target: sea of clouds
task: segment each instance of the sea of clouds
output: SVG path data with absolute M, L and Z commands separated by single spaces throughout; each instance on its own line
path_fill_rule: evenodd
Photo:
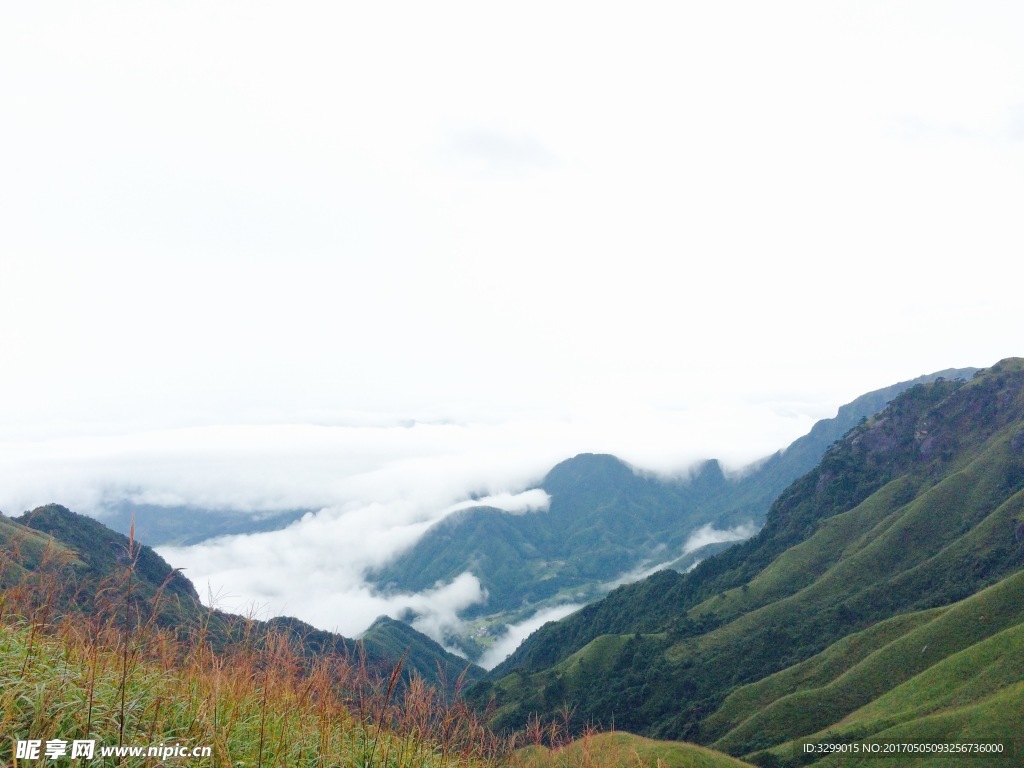
M 536 486 L 555 463 L 585 451 L 615 453 L 642 471 L 681 476 L 697 460 L 716 454 L 735 467 L 766 454 L 805 432 L 814 419 L 787 407 L 783 419 L 772 408 L 752 406 L 723 420 L 690 412 L 615 420 L 546 419 L 456 423 L 390 419 L 352 424 L 240 424 L 83 434 L 67 437 L 9 435 L 0 445 L 0 465 L 6 480 L 0 488 L 0 507 L 9 516 L 51 501 L 102 519 L 105 509 L 120 501 L 169 506 L 182 505 L 250 514 L 283 509 L 315 510 L 281 531 L 222 537 L 186 547 L 161 547 L 159 552 L 193 581 L 205 601 L 230 611 L 253 612 L 258 616 L 293 615 L 322 628 L 356 636 L 381 615 L 416 616 L 414 627 L 439 640 L 465 628 L 459 612 L 488 598 L 471 572 L 421 593 L 382 593 L 367 581 L 366 573 L 392 560 L 415 543 L 428 527 L 457 510 L 484 503 L 517 514 L 544 514 L 550 499 Z M 484 661 L 494 664 L 537 625 L 574 609 L 564 605 L 509 629 Z

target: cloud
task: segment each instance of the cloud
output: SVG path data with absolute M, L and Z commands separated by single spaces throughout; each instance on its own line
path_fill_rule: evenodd
M 483 506 L 496 508 L 517 515 L 540 511 L 547 511 L 552 497 L 541 488 L 528 490 L 518 494 L 504 493 L 486 496 L 457 503 L 448 508 L 446 512 L 451 512 Z
M 557 156 L 552 152 L 536 137 L 528 134 L 513 134 L 505 131 L 479 128 L 469 130 L 452 132 L 443 153 L 447 165 L 458 170 L 482 177 L 505 177 L 554 168 L 558 163 Z
M 193 580 L 205 600 L 236 613 L 254 611 L 260 616 L 293 615 L 326 629 L 355 637 L 383 613 L 398 618 L 411 611 L 416 614 L 415 626 L 439 641 L 462 626 L 457 613 L 487 597 L 478 580 L 471 574 L 462 574 L 451 582 L 417 594 L 405 593 L 378 594 L 362 577 L 366 568 L 379 564 L 420 535 L 427 524 L 386 524 L 395 512 L 380 504 L 344 510 L 330 508 L 308 516 L 281 532 L 225 537 L 187 548 L 163 547 L 158 550 L 170 563 L 185 564 L 184 574 Z
M 621 585 L 632 583 L 646 578 L 661 570 L 666 569 L 677 557 L 672 557 L 671 559 L 658 562 L 652 566 L 650 560 L 639 566 L 601 585 L 601 591 L 606 592 L 610 591 Z M 663 556 L 665 549 L 664 547 L 659 547 L 660 553 Z
M 121 500 L 233 511 L 254 516 L 273 509 L 317 509 L 283 531 L 220 538 L 189 547 L 169 547 L 159 550 L 173 566 L 182 567 L 204 597 L 234 611 L 256 609 L 264 615 L 294 615 L 319 627 L 355 636 L 382 614 L 399 617 L 413 610 L 417 625 L 437 640 L 461 626 L 458 611 L 487 600 L 475 576 L 467 574 L 420 594 L 378 594 L 363 574 L 393 559 L 413 545 L 429 526 L 457 510 L 486 503 L 514 514 L 543 513 L 550 500 L 537 484 L 555 463 L 583 451 L 614 452 L 639 467 L 681 473 L 692 459 L 716 448 L 711 441 L 729 433 L 723 420 L 715 420 L 713 433 L 693 428 L 698 421 L 678 410 L 664 415 L 608 412 L 574 419 L 530 419 L 459 423 L 369 417 L 355 424 L 236 424 L 134 432 L 110 428 L 97 435 L 31 438 L 10 436 L 0 444 L 0 465 L 7 480 L 0 488 L 0 507 L 10 515 L 52 501 L 101 517 L 106 507 Z M 777 425 L 750 441 L 749 452 L 775 450 Z
M 478 579 L 470 573 L 463 573 L 451 582 L 426 592 L 397 599 L 417 614 L 411 625 L 418 630 L 442 643 L 448 634 L 458 634 L 462 632 L 464 624 L 458 617 L 458 613 L 471 605 L 486 601 L 486 591 L 482 588 Z
M 477 662 L 480 667 L 490 670 L 514 652 L 527 637 L 549 621 L 557 621 L 567 616 L 584 606 L 578 604 L 566 604 L 539 611 L 527 620 L 507 627 L 505 631 L 481 657 Z
M 711 524 L 705 525 L 690 535 L 685 544 L 683 550 L 684 555 L 689 554 L 707 545 L 719 543 L 744 540 L 754 535 L 759 529 L 752 522 L 724 530 L 717 529 Z
M 429 421 L 407 416 L 368 416 L 355 422 L 220 424 L 140 431 L 131 425 L 76 425 L 77 434 L 58 436 L 0 431 L 0 467 L 6 479 L 0 486 L 0 509 L 13 514 L 54 500 L 85 513 L 101 513 L 106 504 L 123 501 L 253 512 L 289 508 L 320 508 L 380 502 L 395 510 L 388 519 L 433 520 L 454 505 L 487 503 L 514 512 L 544 509 L 543 492 L 533 487 L 555 463 L 581 452 L 611 452 L 640 469 L 668 475 L 682 475 L 694 462 L 717 456 L 733 468 L 768 455 L 806 432 L 818 415 L 835 415 L 814 401 L 797 410 L 789 401 L 781 412 L 771 403 L 746 403 L 738 398 L 696 401 L 687 408 L 624 408 L 604 399 L 588 402 L 582 392 L 572 414 L 532 416 L 492 414 L 486 419 Z

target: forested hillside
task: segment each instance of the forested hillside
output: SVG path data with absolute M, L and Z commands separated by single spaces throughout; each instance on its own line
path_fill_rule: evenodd
M 539 485 L 551 498 L 549 509 L 519 515 L 484 506 L 462 510 L 436 524 L 409 550 L 370 576 L 383 590 L 423 591 L 470 571 L 489 593 L 486 603 L 474 605 L 464 613 L 489 629 L 522 619 L 544 605 L 589 602 L 603 595 L 611 582 L 634 570 L 666 565 L 681 571 L 729 544 L 714 544 L 690 552 L 685 547 L 691 535 L 706 525 L 724 531 L 737 527 L 750 533 L 760 527 L 773 500 L 788 485 L 813 467 L 829 446 L 860 421 L 880 411 L 894 396 L 917 384 L 941 379 L 968 379 L 976 369 L 949 369 L 868 393 L 841 407 L 835 417 L 817 422 L 809 433 L 786 448 L 728 477 L 715 459 L 696 466 L 686 478 L 670 479 L 640 472 L 613 456 L 582 454 L 553 467 Z M 474 659 L 483 649 L 470 637 L 452 638 Z M 745 535 L 737 530 L 732 539 Z
M 706 561 L 686 575 L 668 571 L 612 592 L 608 597 L 535 634 L 471 694 L 477 703 L 493 702 L 498 725 L 517 728 L 532 712 L 551 713 L 568 702 L 579 726 L 594 722 L 651 735 L 713 743 L 732 753 L 768 763 L 791 759 L 791 741 L 832 732 L 849 738 L 888 734 L 892 728 L 907 738 L 939 733 L 950 738 L 984 732 L 1020 741 L 1022 714 L 1004 702 L 1020 695 L 1024 672 L 1021 640 L 1024 537 L 1024 361 L 1006 360 L 966 382 L 944 379 L 910 388 L 879 414 L 856 427 L 826 453 L 820 464 L 785 490 L 772 507 L 758 536 Z
M 285 633 L 309 657 L 337 654 L 358 658 L 381 673 L 389 673 L 403 657 L 403 677 L 407 682 L 414 676 L 446 686 L 450 694 L 465 672 L 465 680 L 476 680 L 483 672 L 412 628 L 395 622 L 379 624 L 361 642 L 320 630 L 291 617 L 276 617 L 264 622 L 209 609 L 202 604 L 192 583 L 179 571 L 171 568 L 153 549 L 112 530 L 93 519 L 52 503 L 13 519 L 0 516 L 0 541 L 3 545 L 0 573 L 4 586 L 11 587 L 48 579 L 52 586 L 50 597 L 54 614 L 77 610 L 101 622 L 109 610 L 126 610 L 121 602 L 108 599 L 113 591 L 121 593 L 130 605 L 131 621 L 145 623 L 151 620 L 158 626 L 172 631 L 183 640 L 200 633 L 216 645 L 225 645 L 246 633 L 258 637 L 272 632 Z M 131 581 L 124 582 L 124 574 L 130 565 Z

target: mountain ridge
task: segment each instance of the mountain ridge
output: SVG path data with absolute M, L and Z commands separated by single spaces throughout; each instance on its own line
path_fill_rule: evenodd
M 617 457 L 606 454 L 580 454 L 557 463 L 538 484 L 552 499 L 547 510 L 515 515 L 490 507 L 469 507 L 442 519 L 392 562 L 366 575 L 382 591 L 420 591 L 452 580 L 467 571 L 478 577 L 489 599 L 464 611 L 472 626 L 491 628 L 514 623 L 549 605 L 590 602 L 608 591 L 608 586 L 626 574 L 662 564 L 684 570 L 729 544 L 721 543 L 687 555 L 682 551 L 690 536 L 706 525 L 719 530 L 759 527 L 772 501 L 784 488 L 815 465 L 827 448 L 857 423 L 878 411 L 897 394 L 918 384 L 941 379 L 965 379 L 977 373 L 975 368 L 942 370 L 867 393 L 840 407 L 835 417 L 817 421 L 808 434 L 735 475 L 725 473 L 716 458 L 695 465 L 686 478 L 673 480 L 638 471 Z M 478 658 L 484 648 L 464 636 L 446 638 L 473 658 Z
M 47 536 L 64 556 L 49 563 L 59 575 L 63 610 L 77 610 L 96 613 L 103 601 L 101 595 L 119 578 L 118 574 L 130 568 L 132 576 L 130 594 L 135 613 L 145 622 L 151 615 L 158 625 L 176 630 L 180 637 L 201 632 L 217 644 L 227 643 L 240 632 L 261 635 L 271 632 L 284 633 L 308 656 L 340 653 L 353 658 L 360 658 L 383 674 L 389 674 L 402 659 L 404 681 L 416 674 L 430 683 L 446 686 L 447 695 L 454 695 L 454 684 L 461 678 L 476 680 L 484 671 L 450 652 L 411 627 L 397 622 L 379 628 L 363 640 L 355 640 L 316 628 L 293 617 L 275 617 L 265 621 L 237 616 L 203 606 L 193 584 L 150 547 L 112 530 L 90 516 L 78 514 L 58 504 L 48 504 L 16 518 L 0 517 L 0 532 L 7 555 L 4 565 L 9 567 L 21 554 L 20 539 L 33 540 L 35 550 L 48 545 L 37 537 Z M 12 569 L 20 578 L 45 565 L 45 558 L 37 554 L 29 559 L 28 568 Z M 11 586 L 15 581 L 9 578 L 3 586 Z
M 773 673 L 799 679 L 796 670 L 835 663 L 842 645 L 873 637 L 877 652 L 900 640 L 884 634 L 886 620 L 937 627 L 925 669 L 907 668 L 904 676 L 873 670 L 875 691 L 860 704 L 867 707 L 901 685 L 926 686 L 929 674 L 941 677 L 939 664 L 973 664 L 989 657 L 988 638 L 1019 625 L 1021 618 L 1004 600 L 998 622 L 987 622 L 982 633 L 968 636 L 927 612 L 977 616 L 978 605 L 995 606 L 988 589 L 1016 592 L 1023 584 L 1024 542 L 1017 532 L 1024 517 L 1024 360 L 1005 359 L 968 381 L 939 380 L 907 389 L 884 410 L 853 429 L 824 455 L 819 465 L 788 487 L 773 504 L 764 528 L 755 537 L 705 561 L 687 575 L 667 571 L 619 589 L 561 621 L 544 626 L 468 694 L 475 703 L 492 702 L 497 727 L 514 727 L 526 713 L 552 714 L 563 701 L 576 708 L 577 725 L 601 723 L 659 738 L 680 738 L 712 745 L 760 764 L 789 764 L 793 740 L 838 731 L 857 738 L 883 732 L 879 723 L 857 735 L 838 720 L 852 708 L 815 723 L 807 705 L 783 709 L 767 694 L 729 715 L 727 695 L 765 685 Z M 750 733 L 770 733 L 766 725 L 781 712 L 789 712 L 784 741 L 752 738 L 740 726 L 752 717 L 764 718 L 764 727 L 749 726 Z M 953 707 L 904 720 L 901 733 L 920 733 L 935 716 L 948 725 L 965 713 Z M 1020 713 L 992 715 L 992 726 L 1002 735 L 1020 732 Z M 984 693 L 998 696 L 1015 688 L 1024 668 L 997 668 L 1008 678 Z M 824 705 L 822 696 L 796 684 L 777 697 L 799 695 Z M 1024 653 L 1012 632 L 999 641 Z

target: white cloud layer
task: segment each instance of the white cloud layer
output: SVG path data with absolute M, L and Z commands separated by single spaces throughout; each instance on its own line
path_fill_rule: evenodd
M 485 669 L 490 670 L 514 652 L 527 637 L 548 622 L 560 620 L 584 606 L 577 604 L 565 604 L 541 610 L 528 619 L 516 624 L 508 626 L 503 634 L 499 636 L 477 662 Z
M 501 424 L 412 424 L 405 426 L 238 425 L 102 436 L 0 443 L 0 459 L 8 480 L 0 490 L 5 510 L 11 513 L 50 501 L 102 516 L 104 505 L 123 499 L 140 503 L 177 504 L 251 512 L 306 507 L 319 510 L 283 531 L 224 538 L 185 548 L 164 548 L 160 552 L 194 581 L 202 594 L 211 592 L 223 606 L 242 611 L 255 605 L 268 614 L 293 614 L 322 627 L 357 635 L 382 612 L 395 616 L 410 608 L 420 614 L 417 624 L 439 639 L 459 623 L 455 613 L 485 598 L 475 578 L 466 575 L 425 595 L 378 596 L 363 579 L 366 571 L 385 563 L 413 544 L 429 525 L 457 509 L 488 504 L 517 514 L 546 511 L 550 498 L 535 485 L 556 462 L 582 451 L 612 451 L 635 463 L 655 457 L 657 469 L 682 472 L 712 438 L 654 420 L 631 423 L 516 422 Z M 776 430 L 800 429 L 805 421 L 785 418 L 748 443 L 763 446 L 758 455 L 776 448 Z M 737 433 L 750 425 L 734 424 Z
M 398 505 L 408 519 L 424 520 L 454 505 L 490 504 L 513 512 L 544 509 L 547 503 L 539 490 L 521 494 L 558 461 L 581 452 L 611 452 L 644 469 L 670 474 L 683 473 L 692 462 L 714 455 L 735 466 L 760 458 L 806 432 L 822 409 L 817 403 L 804 404 L 802 412 L 792 406 L 720 400 L 672 410 L 598 408 L 577 418 L 434 423 L 395 418 L 383 424 L 235 424 L 139 431 L 113 425 L 107 434 L 82 434 L 60 437 L 10 434 L 0 441 L 0 467 L 5 475 L 0 487 L 0 508 L 11 514 L 54 500 L 85 512 L 101 511 L 105 501 L 128 499 L 136 502 L 252 511 L 378 503 Z
M 717 529 L 711 523 L 700 528 L 689 536 L 683 548 L 683 555 L 689 554 L 703 547 L 713 544 L 745 540 L 757 533 L 758 527 L 752 523 L 748 523 L 728 529 Z
M 515 514 L 544 513 L 551 499 L 536 485 L 556 462 L 582 451 L 611 451 L 642 468 L 678 474 L 730 431 L 741 434 L 761 424 L 763 433 L 748 432 L 746 457 L 731 446 L 738 461 L 759 457 L 785 444 L 777 435 L 803 431 L 811 419 L 786 413 L 773 420 L 757 408 L 737 408 L 728 430 L 724 419 L 702 432 L 700 417 L 597 422 L 516 422 L 493 424 L 390 424 L 382 426 L 244 425 L 181 429 L 92 437 L 8 441 L 0 445 L 0 459 L 7 481 L 0 488 L 3 509 L 12 514 L 52 500 L 101 517 L 105 505 L 118 501 L 236 510 L 240 513 L 306 507 L 317 510 L 283 531 L 221 538 L 186 548 L 162 547 L 161 554 L 193 580 L 203 597 L 227 609 L 243 612 L 256 608 L 263 615 L 293 615 L 324 628 L 358 635 L 381 613 L 397 617 L 411 610 L 418 615 L 414 625 L 439 640 L 462 627 L 458 612 L 487 598 L 475 576 L 467 574 L 422 594 L 379 594 L 365 581 L 366 572 L 387 562 L 412 545 L 432 523 L 457 510 L 479 505 L 495 506 Z
M 448 508 L 447 513 L 482 506 L 493 507 L 514 514 L 525 514 L 530 512 L 547 511 L 550 505 L 551 497 L 539 487 L 519 493 L 503 493 L 471 499 L 455 504 Z

